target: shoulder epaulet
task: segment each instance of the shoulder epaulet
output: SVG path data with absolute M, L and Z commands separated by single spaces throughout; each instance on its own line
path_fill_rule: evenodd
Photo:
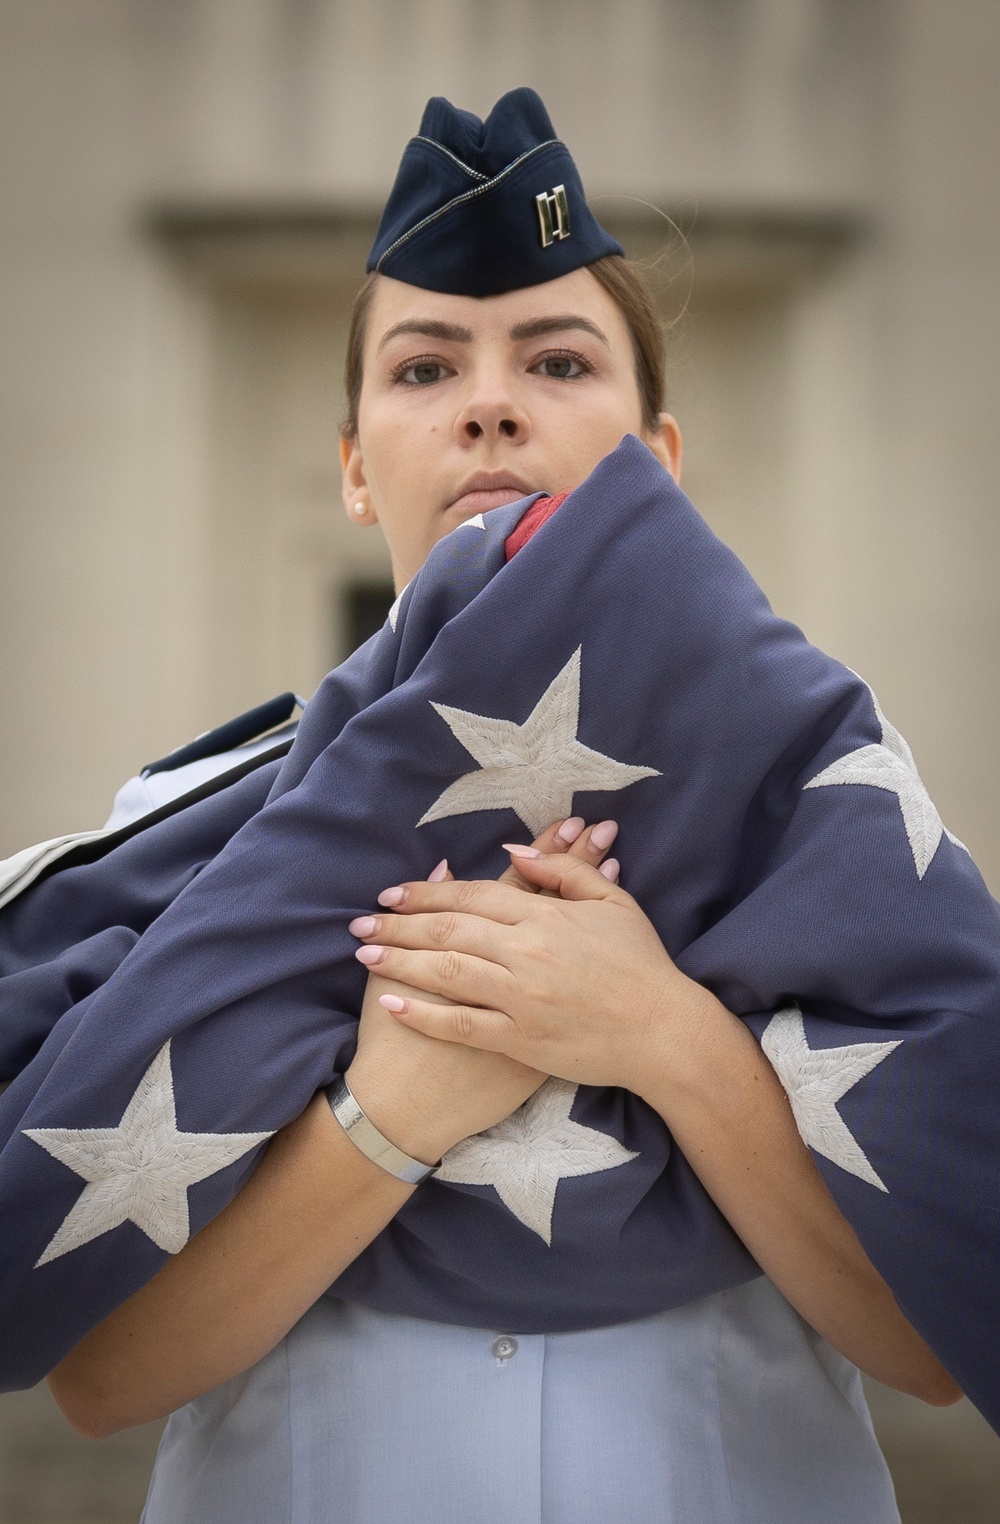
M 296 706 L 304 709 L 305 701 L 292 692 L 286 692 L 234 718 L 220 726 L 201 734 L 192 741 L 143 767 L 140 774 L 144 778 L 162 772 L 171 771 L 191 763 L 212 757 L 246 744 L 289 720 Z

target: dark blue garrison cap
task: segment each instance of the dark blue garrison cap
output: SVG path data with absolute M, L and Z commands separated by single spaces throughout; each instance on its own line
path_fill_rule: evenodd
M 588 206 L 577 169 L 566 146 L 558 140 L 544 104 L 534 90 L 521 87 L 502 96 L 485 122 L 438 96 L 427 103 L 419 134 L 408 142 L 366 268 L 420 287 L 452 294 L 484 297 L 548 281 L 610 254 L 623 254 L 621 246 L 601 227 Z

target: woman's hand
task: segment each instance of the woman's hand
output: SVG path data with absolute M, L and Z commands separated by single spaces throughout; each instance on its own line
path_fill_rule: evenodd
M 538 1071 L 586 1084 L 622 1086 L 640 1093 L 652 1046 L 683 1043 L 710 995 L 675 968 L 655 930 L 634 899 L 577 854 L 524 856 L 522 847 L 514 858 L 518 873 L 543 894 L 528 898 L 505 883 L 410 883 L 382 893 L 379 902 L 395 911 L 351 924 L 367 943 L 357 954 L 372 970 L 406 984 L 414 993 L 382 993 L 380 1002 L 414 1033 L 503 1054 Z
M 352 1091 L 375 1125 L 395 1144 L 423 1162 L 434 1163 L 457 1141 L 498 1123 L 518 1108 L 544 1081 L 549 1071 L 480 1045 L 443 1044 L 418 1029 L 396 1021 L 378 1001 L 403 1002 L 421 993 L 403 981 L 382 977 L 379 969 L 369 980 L 362 1011 L 357 1054 L 346 1076 Z M 609 878 L 598 875 L 594 868 L 604 860 L 615 831 L 610 821 L 586 830 L 582 819 L 555 823 L 538 838 L 535 848 L 553 861 L 577 864 L 610 888 Z M 544 886 L 519 873 L 515 863 L 493 887 L 519 905 L 535 903 Z M 446 865 L 438 865 L 433 881 L 419 887 L 445 893 L 461 892 L 446 873 Z M 604 863 L 605 875 L 616 876 L 617 863 Z M 359 918 L 351 926 L 360 929 L 370 918 Z
M 51 1389 L 71 1424 L 95 1438 L 168 1413 L 257 1362 L 399 1211 L 415 1190 L 386 1173 L 359 1151 L 336 1122 L 324 1095 L 318 1094 L 299 1117 L 271 1140 L 260 1165 L 230 1205 L 191 1239 L 150 1282 L 87 1335 L 50 1375 Z M 358 1054 L 348 1074 L 362 1104 L 393 1143 L 431 1164 L 454 1142 L 507 1116 L 541 1084 L 546 1076 L 498 1054 L 440 1043 L 397 1024 L 376 1002 L 377 989 L 397 987 L 373 980 L 362 1019 Z M 537 843 L 548 854 L 566 853 L 591 866 L 603 860 L 610 842 L 576 818 L 551 827 Z M 503 887 L 525 901 L 537 887 L 509 869 Z
M 538 887 L 560 892 L 561 899 L 527 899 L 499 883 L 408 884 L 391 889 L 379 899 L 398 913 L 383 916 L 358 956 L 428 993 L 408 996 L 395 1019 L 450 1046 L 478 1044 L 573 1081 L 628 1087 L 662 1115 L 685 1157 L 762 1268 L 806 1321 L 859 1367 L 883 1382 L 938 1404 L 956 1401 L 961 1391 L 906 1319 L 839 1209 L 797 1131 L 788 1101 L 766 1057 L 746 1026 L 676 968 L 635 900 L 583 862 L 551 856 L 517 857 L 518 871 Z

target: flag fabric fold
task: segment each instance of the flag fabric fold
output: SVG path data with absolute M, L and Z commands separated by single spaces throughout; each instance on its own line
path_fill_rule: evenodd
M 505 864 L 500 844 L 570 812 L 618 818 L 623 877 L 680 967 L 750 1024 L 788 1092 L 797 1123 L 835 1197 L 906 1313 L 995 1426 L 1000 1425 L 1000 1354 L 995 1267 L 1000 1260 L 998 911 L 965 848 L 944 829 L 905 744 L 862 681 L 775 616 L 742 565 L 714 537 L 645 446 L 629 436 L 507 561 L 505 543 L 526 511 L 524 501 L 459 527 L 438 545 L 378 636 L 327 679 L 309 704 L 290 754 L 89 862 L 51 873 L 0 912 L 0 1142 L 0 1212 L 17 1227 L 0 1242 L 0 1380 L 8 1387 L 33 1382 L 235 1195 L 271 1135 L 350 1062 L 365 977 L 346 926 L 386 885 L 425 874 L 444 855 L 460 878 L 496 876 Z M 335 1295 L 437 1321 L 535 1331 L 602 1326 L 689 1301 L 759 1273 L 651 1109 L 632 1094 L 551 1081 L 501 1127 L 464 1142 L 331 1288 Z

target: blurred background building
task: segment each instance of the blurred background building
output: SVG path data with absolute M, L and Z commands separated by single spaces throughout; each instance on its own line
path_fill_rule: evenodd
M 995 891 L 1000 887 L 1000 819 L 993 802 L 1000 735 L 997 475 L 1000 330 L 1000 7 L 992 0 L 471 0 L 0 0 L 0 622 L 4 670 L 0 734 L 0 856 L 39 838 L 102 822 L 117 784 L 147 760 L 283 688 L 309 693 L 385 603 L 388 567 L 376 533 L 349 527 L 340 508 L 337 436 L 344 329 L 380 205 L 427 96 L 438 93 L 482 114 L 512 85 L 537 87 L 574 152 L 599 215 L 633 253 L 652 262 L 671 331 L 671 402 L 686 433 L 685 487 L 716 529 L 746 560 L 779 610 L 868 679 L 908 740 L 946 822 L 970 847 Z M 0 1523 L 135 1519 L 152 1438 L 144 1430 L 102 1449 L 65 1436 L 39 1393 L 0 1401 Z M 941 1414 L 878 1392 L 875 1402 L 909 1522 L 977 1524 L 1000 1521 L 1000 1445 L 966 1404 Z

